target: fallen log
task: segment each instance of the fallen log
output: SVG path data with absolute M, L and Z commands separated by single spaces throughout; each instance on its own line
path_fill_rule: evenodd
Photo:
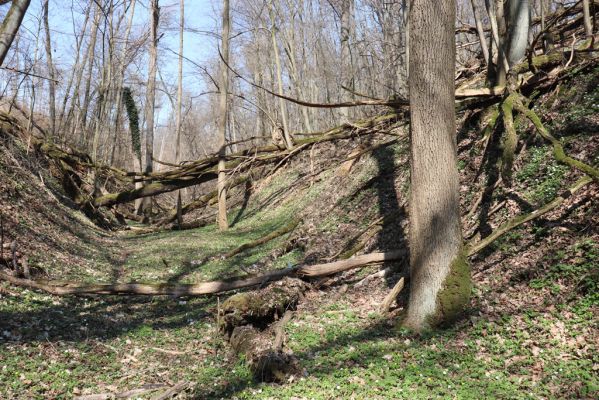
M 136 181 L 152 180 L 151 184 L 147 183 L 141 187 L 117 193 L 112 193 L 97 197 L 91 203 L 96 207 L 106 207 L 121 203 L 128 202 L 141 198 L 161 194 L 196 185 L 216 179 L 218 172 L 218 156 L 212 156 L 205 159 L 189 163 L 178 168 L 161 172 L 146 174 L 138 174 L 141 178 Z M 351 125 L 342 125 L 320 135 L 296 140 L 296 148 L 290 149 L 280 149 L 276 146 L 272 145 L 255 148 L 250 148 L 227 156 L 227 161 L 225 167 L 227 171 L 243 172 L 258 165 L 277 162 L 289 156 L 291 152 L 296 151 L 298 146 L 352 138 L 356 135 L 355 129 L 363 129 L 359 135 L 373 134 L 379 132 L 374 127 L 380 124 L 393 122 L 400 114 L 394 113 L 384 115 L 356 122 Z
M 4 280 L 16 286 L 43 291 L 55 295 L 84 295 L 91 294 L 114 295 L 144 295 L 197 296 L 220 293 L 265 284 L 271 281 L 276 281 L 288 276 L 303 277 L 316 277 L 325 276 L 344 271 L 386 261 L 396 261 L 401 259 L 406 255 L 404 250 L 382 253 L 373 253 L 355 257 L 347 260 L 342 260 L 327 264 L 305 265 L 271 271 L 259 275 L 238 277 L 230 279 L 192 284 L 144 283 L 122 283 L 112 284 L 106 283 L 84 284 L 76 282 L 47 281 L 18 278 L 0 271 L 0 280 Z

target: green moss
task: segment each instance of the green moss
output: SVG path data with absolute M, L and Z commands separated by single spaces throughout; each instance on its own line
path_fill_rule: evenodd
M 440 291 L 437 295 L 437 314 L 433 316 L 430 322 L 431 327 L 449 323 L 456 320 L 464 311 L 468 305 L 472 290 L 471 273 L 469 264 L 464 249 L 461 249 L 456 257 L 451 264 L 449 273 L 446 278 Z

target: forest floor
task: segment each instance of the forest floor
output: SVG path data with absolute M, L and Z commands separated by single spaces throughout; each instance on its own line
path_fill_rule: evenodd
M 164 385 L 191 382 L 178 398 L 251 399 L 524 398 L 597 398 L 599 394 L 599 220 L 598 187 L 592 184 L 540 219 L 513 230 L 471 260 L 475 289 L 468 314 L 454 326 L 417 336 L 400 328 L 398 322 L 405 308 L 406 294 L 402 293 L 390 315 L 380 315 L 378 306 L 399 277 L 405 275 L 406 261 L 393 264 L 394 274 L 362 284 L 362 279 L 382 267 L 373 266 L 314 283 L 286 328 L 285 350 L 298 357 L 301 373 L 282 384 L 257 383 L 243 361 L 232 354 L 216 329 L 215 313 L 228 294 L 195 298 L 93 296 L 83 297 L 57 297 L 0 284 L 0 398 L 63 398 L 96 393 L 117 393 L 151 384 Z M 30 160 L 5 141 L 0 159 L 0 177 L 2 209 L 6 239 L 17 239 L 32 265 L 59 279 L 112 282 L 143 281 L 196 282 L 332 259 L 351 244 L 349 240 L 380 216 L 394 214 L 366 244 L 363 251 L 388 250 L 405 245 L 405 202 L 407 190 L 407 144 L 402 140 L 362 158 L 347 177 L 332 168 L 312 179 L 305 171 L 330 162 L 331 152 L 342 161 L 343 146 L 320 147 L 312 156 L 318 161 L 299 159 L 257 186 L 246 203 L 230 212 L 231 230 L 221 233 L 212 225 L 192 230 L 135 235 L 133 230 L 111 235 L 94 227 L 78 212 L 64 205 L 54 181 L 30 172 L 44 167 L 26 165 Z M 580 175 L 554 162 L 550 150 L 525 123 L 519 130 L 525 144 L 516 159 L 513 187 L 495 192 L 488 205 L 492 228 L 513 216 L 545 204 Z M 599 69 L 540 102 L 538 111 L 566 144 L 566 151 L 592 164 L 599 165 Z M 484 185 L 484 176 L 475 177 L 484 157 L 479 145 L 482 116 L 462 115 L 459 144 L 464 216 Z M 287 224 L 300 215 L 304 220 L 297 230 L 226 260 L 221 255 Z M 478 226 L 477 213 L 463 221 L 466 237 Z M 158 391 L 139 397 L 148 399 Z

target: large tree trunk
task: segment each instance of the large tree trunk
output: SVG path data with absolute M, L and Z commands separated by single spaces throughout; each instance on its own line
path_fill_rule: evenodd
M 153 169 L 154 116 L 157 66 L 157 49 L 158 41 L 157 32 L 159 20 L 159 0 L 151 0 L 150 15 L 151 30 L 150 31 L 150 55 L 149 72 L 146 99 L 146 121 L 145 138 L 146 142 L 145 149 L 145 173 L 151 173 Z M 151 218 L 152 208 L 152 202 L 151 197 L 145 198 L 142 206 L 144 215 L 148 218 Z
M 229 0 L 223 0 L 222 25 L 222 49 L 223 62 L 221 66 L 221 79 L 219 111 L 220 116 L 219 123 L 219 152 L 218 175 L 218 223 L 220 231 L 228 229 L 226 198 L 226 175 L 225 168 L 226 162 L 225 158 L 226 154 L 226 134 L 228 107 L 227 101 L 228 99 L 229 73 L 227 66 L 229 59 L 229 42 L 230 28 L 229 5 Z
M 15 37 L 30 3 L 30 0 L 13 0 L 10 8 L 0 26 L 0 66 L 1 66 Z
M 454 31 L 455 11 L 455 1 L 414 0 L 411 10 L 410 53 L 411 170 L 410 227 L 410 250 L 411 292 L 405 325 L 411 329 L 418 330 L 450 321 L 460 313 L 468 302 L 470 293 L 470 272 L 462 250 L 462 240 L 460 222 L 454 92 L 455 37 Z

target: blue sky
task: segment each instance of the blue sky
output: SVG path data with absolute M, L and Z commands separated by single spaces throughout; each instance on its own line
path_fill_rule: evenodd
M 75 39 L 72 23 L 74 15 L 80 25 L 84 19 L 80 9 L 86 0 L 75 0 L 75 13 L 71 11 L 72 0 L 50 0 L 49 22 L 52 35 L 52 41 L 54 61 L 58 69 L 67 71 L 74 61 Z M 179 0 L 160 0 L 162 18 L 171 20 L 172 28 L 165 32 L 161 39 L 159 52 L 161 72 L 165 80 L 174 83 L 176 79 L 178 58 L 176 54 L 168 50 L 178 52 Z M 216 0 L 185 0 L 185 25 L 186 29 L 211 32 L 216 30 L 220 2 Z M 214 56 L 216 42 L 213 36 L 195 32 L 185 32 L 184 37 L 184 56 L 203 66 L 207 59 Z M 30 33 L 29 37 L 36 34 L 41 8 L 42 0 L 32 0 L 31 4 L 22 27 Z M 193 92 L 204 90 L 197 74 L 198 68 L 189 62 L 184 61 L 184 86 L 187 91 Z M 135 12 L 133 31 L 140 31 L 148 28 L 149 11 L 147 6 L 148 0 L 138 0 Z M 34 44 L 30 43 L 30 55 L 33 56 Z M 40 55 L 44 53 L 42 40 L 40 42 Z M 43 29 L 41 33 L 43 39 Z

